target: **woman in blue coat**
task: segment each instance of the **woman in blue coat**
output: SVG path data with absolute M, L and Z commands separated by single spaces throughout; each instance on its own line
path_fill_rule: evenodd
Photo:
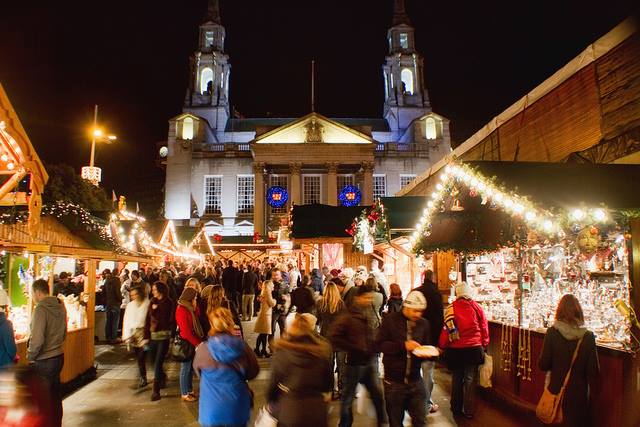
M 7 294 L 4 289 L 0 288 L 0 369 L 2 369 L 13 364 L 15 359 L 17 350 L 15 342 L 14 331 L 12 324 L 7 318 L 9 302 Z
M 228 309 L 220 307 L 209 312 L 209 320 L 211 325 L 210 336 L 208 340 L 197 347 L 193 365 L 194 369 L 200 378 L 199 423 L 204 427 L 223 426 L 246 426 L 250 418 L 252 403 L 252 398 L 247 381 L 256 377 L 259 371 L 257 359 L 250 347 L 240 338 L 233 335 L 235 325 L 232 314 Z

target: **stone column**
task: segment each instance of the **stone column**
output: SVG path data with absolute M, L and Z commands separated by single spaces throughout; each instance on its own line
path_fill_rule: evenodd
M 361 189 L 362 193 L 363 205 L 367 206 L 373 204 L 373 178 L 374 162 L 367 161 L 362 163 L 362 167 L 364 171 L 363 176 L 363 188 Z
M 337 184 L 337 178 L 338 162 L 327 162 L 326 165 L 328 171 L 327 188 L 327 201 L 328 205 L 334 206 L 338 206 L 338 202 L 337 191 L 338 191 Z
M 266 232 L 264 220 L 265 216 L 265 182 L 264 173 L 265 163 L 254 163 L 253 166 L 254 172 L 255 188 L 254 211 L 254 231 L 264 235 Z
M 290 170 L 290 200 L 291 206 L 296 205 L 302 204 L 301 181 L 301 175 L 302 163 L 298 162 L 289 162 Z

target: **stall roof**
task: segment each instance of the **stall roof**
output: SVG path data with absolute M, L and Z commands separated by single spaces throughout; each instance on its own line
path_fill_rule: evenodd
M 354 219 L 360 215 L 364 207 L 360 206 L 356 207 L 332 206 L 320 204 L 311 204 L 309 205 L 295 205 L 292 210 L 291 214 L 293 223 L 291 237 L 296 238 L 341 237 L 348 238 L 352 237 L 345 231 L 349 229 Z
M 521 162 L 471 161 L 465 163 L 486 177 L 496 177 L 497 182 L 521 195 L 530 197 L 532 202 L 542 207 L 547 206 L 570 208 L 585 204 L 589 206 L 596 206 L 602 204 L 611 209 L 628 209 L 640 207 L 640 166 L 632 165 L 594 164 L 568 164 Z
M 407 234 L 415 229 L 415 225 L 417 224 L 428 201 L 428 197 L 418 196 L 409 196 L 405 197 L 387 197 L 381 198 L 382 205 L 384 206 L 387 223 L 392 234 Z

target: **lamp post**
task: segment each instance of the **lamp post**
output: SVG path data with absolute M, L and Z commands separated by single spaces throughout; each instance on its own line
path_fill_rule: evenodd
M 94 119 L 92 131 L 92 142 L 89 166 L 82 168 L 81 176 L 95 185 L 98 186 L 101 180 L 101 169 L 94 166 L 95 160 L 95 154 L 96 142 L 105 142 L 110 144 L 118 138 L 114 135 L 108 135 L 106 136 L 102 129 L 98 128 L 97 123 L 98 109 L 98 105 L 95 105 L 94 114 Z

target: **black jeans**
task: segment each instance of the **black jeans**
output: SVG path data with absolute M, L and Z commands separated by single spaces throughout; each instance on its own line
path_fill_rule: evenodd
M 108 341 L 113 341 L 117 339 L 117 335 L 119 319 L 120 315 L 120 307 L 108 307 L 106 311 L 105 336 Z
M 272 333 L 270 337 L 270 341 L 274 340 L 277 325 L 279 327 L 280 337 L 284 336 L 285 331 L 287 315 L 274 311 L 272 315 Z M 270 342 L 270 348 L 272 343 Z
M 146 379 L 147 375 L 146 368 L 146 352 L 145 352 L 143 347 L 134 347 L 134 350 L 138 366 L 140 378 L 142 378 Z
M 346 365 L 344 383 L 344 387 L 342 391 L 339 427 L 351 427 L 353 420 L 352 407 L 355 396 L 357 385 L 362 384 L 368 391 L 376 411 L 378 426 L 384 422 L 384 406 L 382 393 L 380 389 L 376 366 L 374 360 L 370 363 L 365 365 Z
M 52 426 L 61 426 L 63 411 L 61 389 L 60 376 L 64 363 L 64 355 L 61 355 L 43 360 L 38 360 L 33 363 L 39 375 L 46 381 L 50 388 L 51 401 L 52 405 L 52 415 L 51 413 Z
M 163 367 L 164 362 L 169 346 L 170 339 L 166 339 L 164 340 L 150 340 L 150 346 L 152 357 L 154 361 L 154 384 L 153 386 L 154 392 L 159 391 L 162 379 L 166 377 Z
M 478 365 L 468 365 L 459 369 L 452 370 L 451 408 L 452 412 L 457 413 L 463 413 L 469 415 L 473 415 L 474 411 L 475 389 L 477 384 L 478 372 Z
M 411 425 L 414 427 L 424 427 L 426 414 L 426 389 L 423 381 L 420 377 L 417 381 L 407 384 L 384 381 L 384 394 L 386 402 L 386 408 L 389 419 L 389 427 L 403 427 L 404 411 L 408 411 L 411 418 Z

